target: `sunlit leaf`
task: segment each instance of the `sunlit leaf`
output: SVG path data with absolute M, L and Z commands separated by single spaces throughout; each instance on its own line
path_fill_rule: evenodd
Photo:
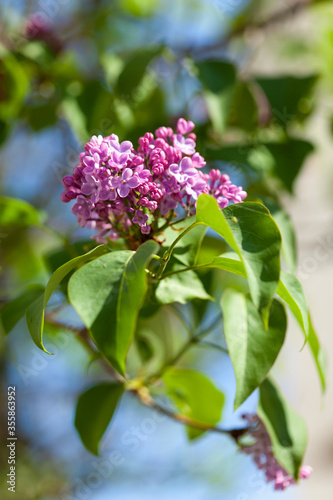
M 1 97 L 0 104 L 0 118 L 6 120 L 11 119 L 18 114 L 23 104 L 23 100 L 29 87 L 29 79 L 24 67 L 11 53 L 0 59 L 0 93 Z
M 154 13 L 157 8 L 159 4 L 156 0 L 123 0 L 119 2 L 119 5 L 125 12 L 137 17 L 150 17 Z
M 78 266 L 107 252 L 107 247 L 104 245 L 100 245 L 86 254 L 77 257 L 64 264 L 53 273 L 49 280 L 45 289 L 45 293 L 36 299 L 27 309 L 26 314 L 27 325 L 32 338 L 36 345 L 45 352 L 49 352 L 45 348 L 43 344 L 44 314 L 45 309 L 49 300 L 56 289 L 65 276 Z
M 220 210 L 216 201 L 213 197 L 204 194 L 199 196 L 197 204 L 197 223 L 208 225 L 224 238 L 227 243 L 237 252 L 244 264 L 252 298 L 255 305 L 261 311 L 266 322 L 269 305 L 278 285 L 280 268 L 280 260 L 279 256 L 281 241 L 280 234 L 276 225 L 268 211 L 263 205 L 251 202 L 235 204 Z
M 139 310 L 143 304 L 147 288 L 147 280 L 146 267 L 151 257 L 158 249 L 158 244 L 151 240 L 140 246 L 136 252 L 126 250 L 112 252 L 96 259 L 75 272 L 69 281 L 68 292 L 70 301 L 91 332 L 99 348 L 104 355 L 121 374 L 125 373 L 126 356 L 134 334 Z
M 279 284 L 275 293 L 286 302 L 299 324 L 305 336 L 305 340 L 309 345 L 319 374 L 322 390 L 325 390 L 326 384 L 326 354 L 320 343 L 311 321 L 306 300 L 302 286 L 298 279 L 294 276 L 281 270 Z M 200 269 L 211 268 L 216 268 L 233 273 L 246 279 L 246 274 L 244 266 L 238 255 L 234 252 L 227 252 L 218 257 L 215 257 L 212 261 L 205 264 L 200 264 Z
M 271 214 L 278 227 L 282 237 L 282 254 L 285 262 L 287 266 L 292 273 L 296 272 L 297 262 L 297 256 L 296 239 L 293 225 L 289 215 L 287 213 L 283 208 L 272 202 L 268 202 L 265 199 L 265 204 L 270 211 Z
M 163 380 L 167 388 L 169 394 L 175 402 L 181 413 L 190 418 L 195 422 L 205 424 L 209 426 L 214 426 L 220 421 L 224 402 L 224 396 L 222 392 L 216 388 L 210 380 L 203 374 L 196 371 L 174 367 L 170 367 L 163 376 Z M 202 435 L 205 431 L 188 426 L 188 435 L 190 439 L 194 439 Z
M 0 199 L 0 227 L 9 228 L 22 228 L 35 225 L 39 225 L 44 218 L 44 214 L 28 203 L 26 201 L 14 198 L 10 198 L 2 196 Z

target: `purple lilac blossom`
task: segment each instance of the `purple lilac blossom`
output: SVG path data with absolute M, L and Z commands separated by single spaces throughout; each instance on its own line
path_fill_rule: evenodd
M 176 215 L 175 211 L 178 206 L 186 210 L 188 215 L 195 215 L 196 201 L 200 194 L 206 193 L 215 197 L 221 209 L 231 203 L 240 203 L 245 199 L 246 193 L 241 187 L 233 184 L 227 175 L 222 175 L 219 170 L 212 170 L 207 175 L 200 170 L 206 165 L 205 159 L 195 150 L 196 136 L 193 132 L 194 126 L 193 122 L 180 118 L 177 124 L 176 134 L 170 127 L 159 127 L 154 134 L 148 132 L 138 140 L 137 150 L 130 141 L 120 142 L 118 136 L 114 134 L 106 137 L 100 136 L 93 136 L 79 155 L 79 162 L 71 175 L 66 175 L 63 179 L 64 192 L 60 195 L 63 202 L 76 201 L 71 210 L 76 215 L 80 226 L 93 229 L 98 233 L 93 237 L 100 243 L 130 237 L 132 241 L 136 239 L 139 243 L 148 236 L 153 237 L 159 233 L 159 228 L 167 221 L 171 222 Z
M 249 423 L 249 434 L 253 439 L 253 443 L 249 445 L 241 445 L 241 451 L 247 455 L 251 455 L 259 470 L 263 470 L 265 474 L 267 482 L 274 482 L 274 490 L 283 490 L 296 483 L 294 479 L 277 461 L 273 453 L 271 440 L 265 426 L 260 418 L 256 415 L 247 414 L 242 416 Z M 299 474 L 299 479 L 307 479 L 311 474 L 313 469 L 309 466 L 301 466 Z

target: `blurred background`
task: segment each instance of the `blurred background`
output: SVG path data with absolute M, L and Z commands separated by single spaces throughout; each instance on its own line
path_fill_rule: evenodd
M 123 139 L 137 140 L 140 135 L 163 125 L 174 126 L 181 115 L 197 123 L 197 149 L 211 165 L 224 169 L 235 184 L 242 184 L 252 199 L 263 199 L 277 220 L 286 243 L 285 268 L 296 269 L 308 299 L 317 331 L 330 359 L 333 355 L 331 310 L 333 295 L 333 146 L 333 6 L 331 1 L 291 0 L 123 0 L 88 0 L 84 2 L 61 0 L 0 0 L 0 194 L 24 199 L 43 212 L 54 231 L 48 235 L 43 227 L 30 229 L 18 224 L 1 229 L 1 302 L 15 296 L 30 283 L 45 283 L 64 238 L 69 245 L 90 235 L 78 228 L 69 206 L 60 202 L 62 176 L 71 173 L 84 144 L 94 134 L 117 134 Z M 189 445 L 184 429 L 178 424 L 158 417 L 126 395 L 105 440 L 101 458 L 86 453 L 72 424 L 78 393 L 94 381 L 106 377 L 69 332 L 49 332 L 47 344 L 56 355 L 51 357 L 36 349 L 22 321 L 8 338 L 0 334 L 0 367 L 3 399 L 8 385 L 17 385 L 18 435 L 17 499 L 21 500 L 150 499 L 234 500 L 269 499 L 277 496 L 246 455 L 241 455 L 228 437 L 206 436 Z M 281 494 L 287 499 L 331 498 L 333 454 L 333 402 L 329 371 L 327 393 L 323 398 L 313 363 L 297 325 L 290 319 L 287 341 L 273 371 L 290 401 L 305 418 L 309 428 L 309 446 L 305 461 L 315 469 L 311 478 Z M 239 425 L 242 412 L 255 410 L 256 394 L 232 415 L 234 384 L 232 368 L 224 355 L 207 349 L 203 356 L 191 353 L 187 361 L 207 371 L 227 396 L 222 426 Z M 6 486 L 7 449 L 0 446 L 0 499 L 11 498 Z M 165 327 L 166 335 L 181 331 L 181 325 L 172 319 Z M 5 404 L 0 405 L 0 432 L 5 429 Z M 225 287 L 233 277 L 220 274 Z M 73 324 L 78 321 L 68 309 L 68 320 Z

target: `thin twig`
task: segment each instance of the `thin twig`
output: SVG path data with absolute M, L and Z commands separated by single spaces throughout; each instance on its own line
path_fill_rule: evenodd
M 146 391 L 135 390 L 130 391 L 139 398 L 142 404 L 151 408 L 158 412 L 167 416 L 171 419 L 175 421 L 200 430 L 213 432 L 225 435 L 229 435 L 237 442 L 239 438 L 248 432 L 248 428 L 234 429 L 225 429 L 200 422 L 195 421 L 188 417 L 182 414 L 175 413 L 162 406 L 152 399 L 149 394 L 146 393 Z
M 209 52 L 225 48 L 234 38 L 244 35 L 248 31 L 252 31 L 252 32 L 264 30 L 284 21 L 290 17 L 297 14 L 307 7 L 315 2 L 315 0 L 298 0 L 274 13 L 265 19 L 261 21 L 240 24 L 233 29 L 220 40 L 217 43 L 205 46 L 197 50 L 190 48 L 186 49 L 185 52 L 191 54 L 196 57 L 201 56 Z
M 192 329 L 190 325 L 188 325 L 184 317 L 183 316 L 177 309 L 174 305 L 171 304 L 166 306 L 176 317 L 184 327 L 188 335 L 189 339 L 193 338 L 192 337 Z
M 93 341 L 92 341 L 87 328 L 78 328 L 71 325 L 65 324 L 59 321 L 52 316 L 52 313 L 45 315 L 45 322 L 54 326 L 60 327 L 73 333 L 77 336 L 76 337 L 89 352 L 91 355 L 95 356 L 100 354 L 100 352 L 96 350 Z M 125 382 L 125 378 L 120 375 L 108 362 L 105 358 L 101 357 L 99 359 L 102 365 L 107 372 L 115 379 L 120 382 Z
M 226 354 L 230 354 L 229 353 L 228 349 L 224 348 L 224 347 L 214 343 L 207 341 L 201 341 L 196 344 L 199 346 L 200 348 L 200 346 L 214 349 L 219 350 Z
M 183 346 L 174 357 L 168 360 L 156 373 L 149 376 L 146 380 L 146 382 L 151 382 L 157 380 L 162 377 L 162 376 L 169 366 L 175 365 L 186 353 L 192 345 L 199 345 L 201 339 L 207 336 L 216 326 L 217 322 L 221 317 L 220 313 L 217 318 L 215 318 L 213 323 L 204 330 L 198 332 L 194 335 L 186 342 L 185 342 Z

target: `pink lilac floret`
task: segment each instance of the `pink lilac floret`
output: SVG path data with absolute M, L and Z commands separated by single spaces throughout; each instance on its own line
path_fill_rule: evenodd
M 75 200 L 72 211 L 76 216 L 81 227 L 87 227 L 96 231 L 95 240 L 103 244 L 121 238 L 137 238 L 138 242 L 158 234 L 160 227 L 173 220 L 177 207 L 183 208 L 188 215 L 194 215 L 196 210 L 196 202 L 200 194 L 206 193 L 215 197 L 221 210 L 230 203 L 240 203 L 245 199 L 246 193 L 241 187 L 233 184 L 227 175 L 222 175 L 219 170 L 211 170 L 209 175 L 200 171 L 206 164 L 204 158 L 196 150 L 194 122 L 179 118 L 175 132 L 169 127 L 160 127 L 155 131 L 155 135 L 149 132 L 140 137 L 136 150 L 130 141 L 120 141 L 117 135 L 103 136 L 93 136 L 79 155 L 79 162 L 71 175 L 66 175 L 63 179 L 64 191 L 61 196 L 62 201 L 66 203 Z
M 245 444 L 241 445 L 241 451 L 247 455 L 251 455 L 257 467 L 264 472 L 267 482 L 272 482 L 276 491 L 280 490 L 284 490 L 295 483 L 295 479 L 279 464 L 274 455 L 271 440 L 265 426 L 260 418 L 256 415 L 247 414 L 242 416 L 247 422 L 249 426 L 248 434 L 254 441 L 250 444 Z M 306 479 L 312 474 L 312 467 L 304 465 L 300 469 L 298 479 Z

